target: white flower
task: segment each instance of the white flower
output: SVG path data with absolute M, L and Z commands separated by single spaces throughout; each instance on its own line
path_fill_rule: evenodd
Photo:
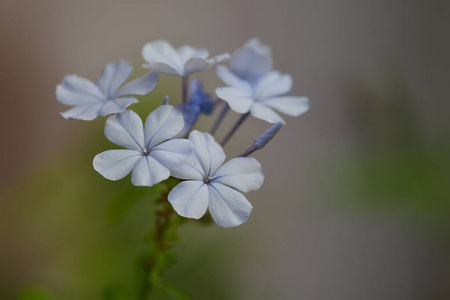
M 105 125 L 105 135 L 112 142 L 130 150 L 111 150 L 100 153 L 93 160 L 94 169 L 106 178 L 114 181 L 121 179 L 132 172 L 131 181 L 135 186 L 151 186 L 164 180 L 170 176 L 169 168 L 174 168 L 183 164 L 192 153 L 193 144 L 185 139 L 176 139 L 168 140 L 180 132 L 184 126 L 184 121 L 180 112 L 170 105 L 163 105 L 152 112 L 147 118 L 144 128 L 140 117 L 133 111 L 127 110 L 121 114 L 117 114 L 108 118 Z
M 277 71 L 271 71 L 264 76 L 254 85 L 249 84 L 240 86 L 235 85 L 230 87 L 221 87 L 216 89 L 216 93 L 219 98 L 227 102 L 231 109 L 242 114 L 250 113 L 255 117 L 271 123 L 281 122 L 285 125 L 285 122 L 281 116 L 274 111 L 275 110 L 290 116 L 298 116 L 305 112 L 309 109 L 309 100 L 305 97 L 298 97 L 289 95 L 292 85 L 292 79 L 290 75 L 282 74 Z
M 74 107 L 60 114 L 65 118 L 68 119 L 93 120 L 99 116 L 105 116 L 110 114 L 123 112 L 130 104 L 139 102 L 136 98 L 128 95 L 146 95 L 155 88 L 159 75 L 155 72 L 150 72 L 144 76 L 130 82 L 118 89 L 128 78 L 131 75 L 132 67 L 130 63 L 124 60 L 118 61 L 120 62 L 107 64 L 104 68 L 102 73 L 95 84 L 89 80 L 75 75 L 70 75 L 65 77 L 61 84 L 57 85 L 56 92 L 56 97 L 59 102 L 66 105 L 70 105 Z
M 210 69 L 215 64 L 226 60 L 230 58 L 230 54 L 222 54 L 208 59 L 209 53 L 208 49 L 202 48 L 197 48 L 186 45 L 182 46 L 175 50 L 166 40 L 158 40 L 144 45 L 142 52 L 142 57 L 149 63 L 143 65 L 143 67 L 159 73 L 165 73 L 178 76 L 186 76 L 190 74 Z
M 198 219 L 203 216 L 208 208 L 213 219 L 217 224 L 223 227 L 232 227 L 244 223 L 248 218 L 252 210 L 252 206 L 241 192 L 247 192 L 256 190 L 260 188 L 264 179 L 261 166 L 256 159 L 240 157 L 232 159 L 224 164 L 225 154 L 222 148 L 210 134 L 197 131 L 192 131 L 189 137 L 194 146 L 193 154 L 184 164 L 177 168 L 171 170 L 171 175 L 178 178 L 187 180 L 180 183 L 172 189 L 168 196 L 168 200 L 178 214 L 185 217 Z
M 260 42 L 260 40 L 256 38 L 252 38 L 245 43 L 242 47 L 233 52 L 230 61 L 229 68 L 223 65 L 217 66 L 217 74 L 227 85 L 237 87 L 248 87 L 257 83 L 265 75 L 272 70 L 273 62 L 271 55 L 271 50 L 269 46 Z

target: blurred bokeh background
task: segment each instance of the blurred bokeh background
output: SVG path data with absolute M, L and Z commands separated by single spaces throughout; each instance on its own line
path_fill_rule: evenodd
M 135 66 L 134 77 L 143 75 L 141 49 L 146 42 L 165 38 L 176 46 L 187 44 L 207 47 L 212 55 L 234 51 L 251 37 L 258 37 L 273 48 L 275 68 L 294 77 L 293 94 L 311 98 L 311 110 L 298 118 L 285 118 L 288 124 L 264 150 L 254 154 L 264 167 L 265 183 L 260 190 L 246 195 L 255 208 L 248 222 L 232 230 L 190 222 L 180 232 L 182 239 L 174 250 L 178 261 L 165 276 L 196 299 L 450 299 L 450 100 L 450 5 L 448 1 L 266 0 L 221 1 L 217 0 L 113 1 L 0 0 L 0 299 L 17 299 L 35 291 L 43 291 L 56 299 L 101 299 L 110 287 L 131 285 L 135 257 L 147 247 L 143 237 L 152 225 L 152 200 L 144 188 L 133 188 L 128 179 L 117 182 L 106 181 L 92 167 L 92 157 L 114 146 L 103 136 L 104 118 L 89 122 L 64 120 L 58 113 L 66 109 L 55 100 L 55 87 L 66 74 L 75 74 L 95 80 L 106 63 L 126 58 Z M 168 94 L 174 104 L 180 96 L 179 78 L 162 75 L 158 88 L 134 107 L 144 116 Z M 229 158 L 237 155 L 270 125 L 251 118 L 225 148 Z M 203 79 L 209 92 L 222 85 L 213 70 L 194 76 Z M 232 112 L 216 135 L 222 137 L 237 117 Z M 213 120 L 204 118 L 196 127 L 208 131 Z M 161 294 L 157 299 L 172 299 Z

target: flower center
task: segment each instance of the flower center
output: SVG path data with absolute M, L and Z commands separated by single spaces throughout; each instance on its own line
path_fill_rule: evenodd
M 143 149 L 142 152 L 142 153 L 144 156 L 148 156 L 149 155 L 149 151 L 147 149 Z
M 209 184 L 210 182 L 213 178 L 214 177 L 206 176 L 205 176 L 203 181 L 204 181 L 205 184 Z

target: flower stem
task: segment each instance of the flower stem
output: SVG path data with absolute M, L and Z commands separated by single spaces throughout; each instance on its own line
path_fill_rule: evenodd
M 240 155 L 238 156 L 241 157 L 245 157 L 251 154 L 257 150 L 259 150 L 253 145 L 251 146 Z
M 226 102 L 225 105 L 217 118 L 214 123 L 213 126 L 210 131 L 210 134 L 213 135 L 215 134 L 218 128 L 229 110 L 229 106 Z
M 188 94 L 189 84 L 188 75 L 186 75 L 182 77 L 182 96 L 183 104 L 187 104 L 188 102 Z
M 236 123 L 226 136 L 221 143 L 221 146 L 224 146 L 237 130 L 247 118 L 250 114 L 251 113 L 246 113 L 240 117 Z

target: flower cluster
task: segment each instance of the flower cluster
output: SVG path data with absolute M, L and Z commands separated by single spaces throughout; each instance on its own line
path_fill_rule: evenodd
M 252 206 L 243 194 L 260 188 L 264 179 L 260 163 L 249 155 L 265 146 L 286 122 L 276 111 L 295 117 L 309 110 L 308 98 L 289 95 L 293 84 L 291 76 L 273 70 L 272 52 L 269 46 L 263 44 L 257 39 L 251 39 L 231 55 L 223 54 L 210 58 L 208 49 L 182 46 L 175 50 L 167 41 L 157 41 L 146 44 L 141 51 L 146 62 L 143 67 L 150 70 L 148 74 L 125 84 L 132 72 L 132 65 L 124 60 L 107 64 L 96 82 L 74 75 L 66 76 L 56 89 L 56 97 L 59 102 L 73 107 L 60 114 L 67 119 L 92 120 L 100 116 L 109 116 L 105 125 L 105 135 L 113 143 L 124 148 L 105 151 L 95 156 L 93 162 L 94 169 L 108 180 L 119 180 L 131 173 L 131 184 L 138 186 L 150 186 L 160 183 L 171 176 L 183 180 L 168 193 L 168 200 L 176 212 L 183 217 L 200 219 L 208 209 L 214 221 L 222 227 L 232 227 L 244 223 L 251 214 Z M 182 104 L 169 105 L 168 97 L 164 98 L 163 104 L 149 114 L 144 123 L 135 112 L 127 108 L 138 101 L 133 95 L 146 95 L 157 86 L 159 72 L 182 77 Z M 249 115 L 275 124 L 255 140 L 253 144 L 238 157 L 228 160 L 222 147 Z M 215 89 L 216 97 L 206 92 L 202 83 L 196 78 L 189 85 L 189 75 L 203 71 L 228 60 L 229 66 L 217 65 L 217 75 L 228 86 Z M 230 108 L 242 116 L 219 145 L 213 135 Z M 193 129 L 200 114 L 211 115 L 219 104 L 223 106 L 209 134 Z

